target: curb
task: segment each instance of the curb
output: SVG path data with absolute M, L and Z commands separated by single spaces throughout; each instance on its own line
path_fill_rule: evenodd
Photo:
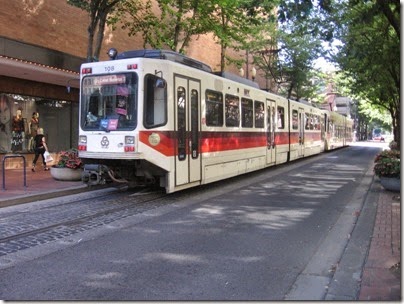
M 49 199 L 57 197 L 64 196 L 72 194 L 76 194 L 88 191 L 90 191 L 90 189 L 85 185 L 81 185 L 83 186 L 67 188 L 54 191 L 47 192 L 43 192 L 38 194 L 32 194 L 24 196 L 24 195 L 17 197 L 12 198 L 3 200 L 0 203 L 0 208 L 5 207 L 21 204 L 27 203 L 35 201 Z
M 51 191 L 43 192 L 36 194 L 23 195 L 12 198 L 7 199 L 0 201 L 0 208 L 5 207 L 37 201 L 49 199 L 86 192 L 93 191 L 114 187 L 119 187 L 114 183 L 111 184 L 90 186 L 83 184 L 79 186 L 74 186 L 67 188 Z

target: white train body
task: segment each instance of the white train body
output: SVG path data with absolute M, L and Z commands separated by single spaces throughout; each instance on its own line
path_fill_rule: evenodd
M 207 65 L 173 52 L 154 50 L 141 50 L 122 53 L 115 60 L 82 64 L 81 68 L 79 146 L 79 155 L 86 164 L 82 180 L 91 185 L 115 180 L 137 185 L 151 183 L 156 183 L 170 192 L 212 182 L 308 156 L 347 145 L 352 139 L 352 121 L 336 113 L 323 110 L 260 90 L 255 83 L 235 76 L 213 74 Z

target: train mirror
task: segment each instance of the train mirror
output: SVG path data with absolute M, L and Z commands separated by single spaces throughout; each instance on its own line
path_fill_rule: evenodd
M 165 80 L 161 78 L 157 78 L 155 83 L 155 87 L 158 88 L 165 88 L 166 86 L 166 82 Z

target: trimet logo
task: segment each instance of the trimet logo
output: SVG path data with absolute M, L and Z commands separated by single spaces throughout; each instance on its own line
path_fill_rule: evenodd
M 109 141 L 107 137 L 105 136 L 104 135 L 101 141 L 101 147 L 106 149 L 106 147 L 107 149 L 109 145 Z

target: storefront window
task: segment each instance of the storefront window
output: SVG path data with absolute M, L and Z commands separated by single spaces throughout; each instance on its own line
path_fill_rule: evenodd
M 52 152 L 55 152 L 77 146 L 78 118 L 78 105 L 67 101 L 55 100 L 12 94 L 4 94 L 0 93 L 0 153 L 25 153 L 33 151 L 33 138 L 36 134 L 37 128 L 43 128 L 49 148 Z

